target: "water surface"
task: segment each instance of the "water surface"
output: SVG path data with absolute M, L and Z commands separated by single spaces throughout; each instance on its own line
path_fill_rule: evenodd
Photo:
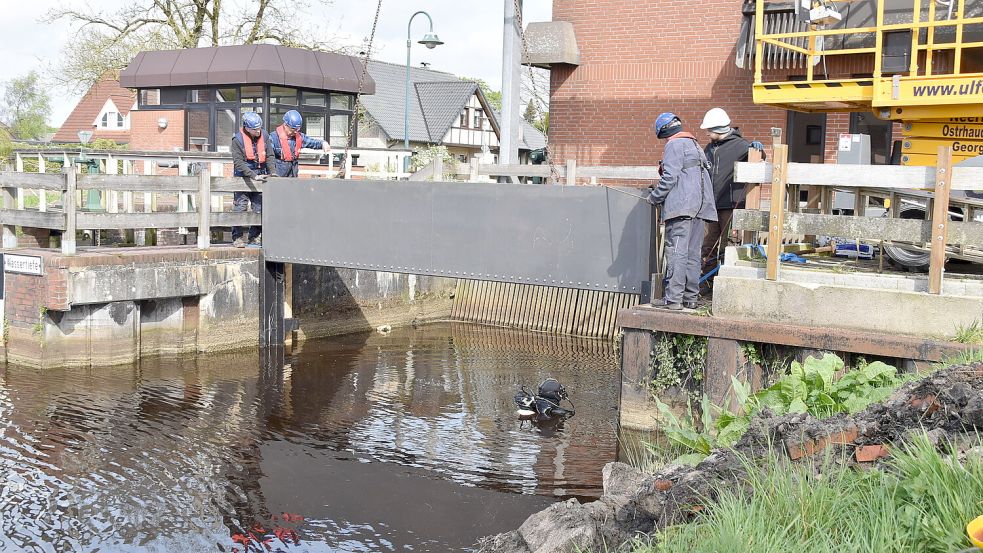
M 0 372 L 0 551 L 460 551 L 469 549 L 477 537 L 513 529 L 532 513 L 565 498 L 593 499 L 600 495 L 602 466 L 615 459 L 619 377 L 611 343 L 447 322 L 388 334 L 370 333 L 308 342 L 282 366 L 265 366 L 257 353 L 144 360 L 136 367 L 48 370 L 7 367 Z M 517 421 L 512 397 L 521 385 L 534 386 L 549 375 L 558 378 L 571 393 L 578 415 L 559 425 Z

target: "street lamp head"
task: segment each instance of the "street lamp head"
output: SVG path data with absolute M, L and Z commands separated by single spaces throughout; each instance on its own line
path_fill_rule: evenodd
M 431 31 L 426 33 L 422 39 L 417 43 L 425 45 L 428 49 L 432 49 L 439 45 L 444 44 L 438 37 L 434 32 Z

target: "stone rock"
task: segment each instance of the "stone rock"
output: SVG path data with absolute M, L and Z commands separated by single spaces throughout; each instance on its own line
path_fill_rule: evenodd
M 517 529 L 512 531 L 479 539 L 477 546 L 477 553 L 531 553 L 527 545 L 519 534 Z
M 646 477 L 641 471 L 624 463 L 618 462 L 613 462 L 605 465 L 602 472 L 603 480 L 603 495 L 608 496 L 631 495 L 635 493 Z
M 586 550 L 603 545 L 600 534 L 591 516 L 598 508 L 607 509 L 604 505 L 598 506 L 596 502 L 592 503 L 590 509 L 580 504 L 575 498 L 565 502 L 557 503 L 538 513 L 532 514 L 517 531 L 531 553 L 566 553 L 575 549 Z
M 962 411 L 962 422 L 969 426 L 975 427 L 979 429 L 983 429 L 983 397 L 977 395 L 971 399 L 970 399 Z

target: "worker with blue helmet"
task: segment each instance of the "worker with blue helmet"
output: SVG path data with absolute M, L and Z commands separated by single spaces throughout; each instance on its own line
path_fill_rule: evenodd
M 298 177 L 299 161 L 301 148 L 321 149 L 325 154 L 330 155 L 331 149 L 328 141 L 312 138 L 300 132 L 303 122 L 302 115 L 296 110 L 290 110 L 284 114 L 282 123 L 271 136 L 271 141 L 276 159 L 276 175 L 283 177 Z
M 275 174 L 275 154 L 269 136 L 263 128 L 262 116 L 251 111 L 243 114 L 242 121 L 242 128 L 234 135 L 230 149 L 233 157 L 233 175 L 244 178 L 247 182 L 265 182 L 269 176 Z M 262 197 L 259 191 L 233 192 L 233 212 L 246 212 L 251 205 L 253 213 L 262 214 Z M 248 245 L 259 246 L 261 242 L 261 226 L 250 226 L 244 239 L 244 227 L 234 226 L 232 230 L 233 246 L 241 248 Z
M 693 135 L 684 131 L 681 120 L 675 113 L 667 112 L 657 116 L 654 126 L 657 138 L 665 140 L 660 179 L 647 198 L 650 203 L 661 206 L 662 218 L 665 225 L 666 255 L 667 259 L 666 274 L 668 281 L 663 299 L 653 299 L 652 305 L 672 310 L 693 309 L 697 307 L 702 263 L 701 253 L 705 229 L 705 222 L 717 220 L 712 183 L 708 172 L 709 164 L 703 150 Z

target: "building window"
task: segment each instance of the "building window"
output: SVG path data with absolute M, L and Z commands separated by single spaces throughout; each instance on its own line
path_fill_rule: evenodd
M 100 123 L 100 128 L 123 128 L 123 116 L 117 112 L 107 112 L 103 114 Z
M 283 104 L 292 106 L 296 106 L 298 103 L 298 89 L 279 86 L 270 86 L 270 104 Z
M 483 109 L 474 109 L 474 122 L 473 127 L 476 129 L 481 129 L 483 125 L 482 126 L 483 114 Z
M 188 90 L 184 88 L 165 88 L 161 90 L 160 104 L 165 105 L 182 105 L 186 103 L 188 99 Z
M 326 94 L 322 93 L 312 92 L 308 92 L 304 91 L 302 97 L 302 101 L 304 105 L 311 106 L 318 106 L 322 107 L 326 106 Z
M 141 89 L 139 92 L 139 104 L 142 106 L 155 106 L 160 105 L 160 89 Z
M 353 111 L 354 98 L 352 95 L 344 94 L 331 94 L 330 106 L 332 110 Z
M 344 147 L 350 145 L 350 136 L 349 136 L 351 121 L 351 115 L 332 114 L 330 118 L 330 132 L 329 141 L 331 146 L 336 147 Z
M 209 103 L 212 99 L 211 94 L 211 90 L 207 89 L 191 89 L 189 96 L 189 103 Z
M 465 129 L 469 127 L 469 112 L 468 108 L 464 108 L 460 116 L 460 121 L 459 126 Z
M 238 97 L 238 89 L 234 87 L 229 87 L 227 88 L 220 88 L 216 90 L 216 100 L 221 103 L 222 102 L 233 102 L 237 101 Z

